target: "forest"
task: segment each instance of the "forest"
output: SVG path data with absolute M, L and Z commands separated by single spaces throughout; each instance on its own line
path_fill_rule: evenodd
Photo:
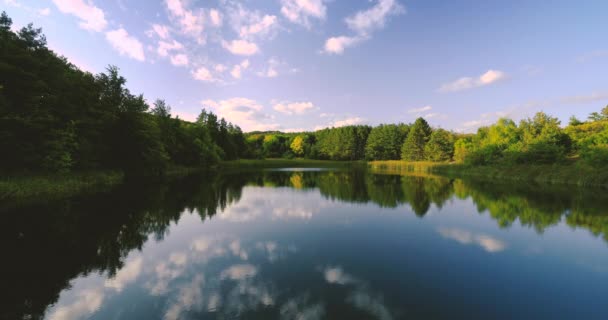
M 142 94 L 133 94 L 126 87 L 126 79 L 120 75 L 117 67 L 109 66 L 105 73 L 94 75 L 79 69 L 64 58 L 48 49 L 45 36 L 31 24 L 14 33 L 11 29 L 11 20 L 4 11 L 0 17 L 0 148 L 4 151 L 0 161 L 0 173 L 65 173 L 73 171 L 116 170 L 135 176 L 149 176 L 162 175 L 170 166 L 207 167 L 224 160 L 238 159 L 243 153 L 244 134 L 239 127 L 217 117 L 213 112 L 202 110 L 196 122 L 187 122 L 171 115 L 171 107 L 160 98 L 149 104 Z
M 454 162 L 472 165 L 498 165 L 567 163 L 579 159 L 585 163 L 594 166 L 608 165 L 608 105 L 599 112 L 593 112 L 585 122 L 572 117 L 568 125 L 563 127 L 560 120 L 543 112 L 538 112 L 534 117 L 521 120 L 519 123 L 507 118 L 500 119 L 493 125 L 479 128 L 475 134 L 462 134 L 439 128 L 432 128 L 425 119 L 419 118 L 412 124 L 383 124 L 374 127 L 366 126 L 351 126 L 325 129 L 308 133 L 256 132 L 246 134 L 246 144 L 249 150 L 248 155 L 260 158 L 271 158 L 282 157 L 287 158 L 302 157 L 312 159 L 339 160 L 398 160 L 411 161 Z
M 433 127 L 422 117 L 412 123 L 348 126 L 301 133 L 264 132 L 243 133 L 239 127 L 203 108 L 195 122 L 188 122 L 171 115 L 171 108 L 162 98 L 150 103 L 140 94 L 133 94 L 126 88 L 126 80 L 115 66 L 109 66 L 105 72 L 95 75 L 81 70 L 67 60 L 48 49 L 42 30 L 29 25 L 16 32 L 11 30 L 12 20 L 3 11 L 0 20 L 0 149 L 6 151 L 0 159 L 0 174 L 59 173 L 106 170 L 117 170 L 133 176 L 162 176 L 169 167 L 209 167 L 226 160 L 278 158 L 298 158 L 328 160 L 388 160 L 454 162 L 472 165 L 494 165 L 567 163 L 578 160 L 592 166 L 608 165 L 608 106 L 592 114 L 584 121 L 572 117 L 565 127 L 559 119 L 542 112 L 518 122 L 504 118 L 489 126 L 479 128 L 475 134 L 464 134 Z

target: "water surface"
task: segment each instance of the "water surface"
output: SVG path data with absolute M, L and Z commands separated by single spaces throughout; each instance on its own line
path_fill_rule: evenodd
M 193 176 L 164 185 L 128 185 L 111 192 L 72 199 L 2 208 L 3 285 L 2 318 L 92 319 L 608 319 L 608 203 L 603 190 L 480 183 L 436 177 L 384 175 L 357 170 L 308 170 L 294 169 L 236 172 L 207 176 Z

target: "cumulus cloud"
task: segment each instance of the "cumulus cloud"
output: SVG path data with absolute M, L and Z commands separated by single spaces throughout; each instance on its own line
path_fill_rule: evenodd
M 187 55 L 185 54 L 175 54 L 177 55 L 173 55 L 170 59 L 172 64 L 176 66 L 186 66 L 189 64 L 189 60 Z
M 214 82 L 218 81 L 206 67 L 199 67 L 199 68 L 195 70 L 192 72 L 193 78 L 200 81 L 209 82 Z
M 456 92 L 489 85 L 505 79 L 507 75 L 503 72 L 498 70 L 489 70 L 481 75 L 475 78 L 471 77 L 463 77 L 449 83 L 443 84 L 439 89 L 440 92 Z
M 286 73 L 294 73 L 298 70 L 294 68 L 290 68 L 286 62 L 282 61 L 277 58 L 273 57 L 268 60 L 267 65 L 264 69 L 256 73 L 258 76 L 268 78 L 273 78 L 277 77 L 281 74 Z
M 507 246 L 504 242 L 488 235 L 482 234 L 476 234 L 466 230 L 455 228 L 440 228 L 436 231 L 444 238 L 453 240 L 457 242 L 465 245 L 472 244 L 477 244 L 486 251 L 492 253 L 499 252 L 505 250 Z
M 231 122 L 240 126 L 245 131 L 258 131 L 275 130 L 279 128 L 279 125 L 274 123 L 268 123 L 273 118 L 263 112 L 264 107 L 254 100 L 245 98 L 238 97 L 224 100 L 206 100 L 202 102 L 203 106 L 213 108 L 220 118 L 222 117 Z
M 241 280 L 252 277 L 256 275 L 258 271 L 256 267 L 250 264 L 241 264 L 237 265 L 233 265 L 222 272 L 220 276 L 222 279 Z
M 203 9 L 195 10 L 191 10 L 185 6 L 183 0 L 165 0 L 166 6 L 170 14 L 172 21 L 177 22 L 182 34 L 194 38 L 200 43 L 205 43 L 205 38 L 204 31 L 205 13 Z
M 332 124 L 333 127 L 340 127 L 344 126 L 355 125 L 363 123 L 365 121 L 363 118 L 357 117 L 353 117 L 351 118 L 344 119 L 342 120 L 334 121 Z
M 293 23 L 299 24 L 307 28 L 310 28 L 311 20 L 313 18 L 320 20 L 324 20 L 326 16 L 326 12 L 327 8 L 325 4 L 326 0 L 281 0 L 281 12 L 283 16 Z
M 107 21 L 105 19 L 104 11 L 94 5 L 92 1 L 78 0 L 53 0 L 53 2 L 62 13 L 70 14 L 75 16 L 81 20 L 80 27 L 84 29 L 100 32 L 104 30 L 107 25 Z
M 170 51 L 174 51 L 183 49 L 184 48 L 182 44 L 175 40 L 169 41 L 164 41 L 160 40 L 158 44 L 157 52 L 161 57 L 165 57 L 169 55 Z
M 147 33 L 149 37 L 155 34 L 161 39 L 168 39 L 170 34 L 169 27 L 164 25 L 154 24 L 153 23 L 151 30 L 150 29 Z
M 331 37 L 326 40 L 323 52 L 330 54 L 340 55 L 344 52 L 346 48 L 352 47 L 364 41 L 371 39 L 371 34 L 375 31 L 384 28 L 389 18 L 392 16 L 401 14 L 405 12 L 404 7 L 395 0 L 378 0 L 374 6 L 366 10 L 357 12 L 353 15 L 346 18 L 345 21 L 349 29 L 357 34 L 353 36 L 339 36 Z
M 103 302 L 105 296 L 102 290 L 97 289 L 95 290 L 86 290 L 79 294 L 78 295 L 78 299 L 73 304 L 59 307 L 49 316 L 49 320 L 64 320 L 85 318 L 89 316 L 99 309 L 99 308 Z
M 255 43 L 244 40 L 233 40 L 229 42 L 225 41 L 222 42 L 222 46 L 227 50 L 233 54 L 236 55 L 250 56 L 255 54 L 259 52 L 259 48 Z
M 230 21 L 230 25 L 234 31 L 238 34 L 240 38 L 250 40 L 254 38 L 268 38 L 273 36 L 278 27 L 278 18 L 274 15 L 264 14 L 257 10 L 252 10 L 246 9 L 241 3 L 234 3 L 230 2 L 226 8 L 226 11 Z
M 345 49 L 353 46 L 364 40 L 364 38 L 357 36 L 353 37 L 345 36 L 341 36 L 337 37 L 331 37 L 326 40 L 324 48 L 324 52 L 331 54 L 335 54 L 339 55 L 343 53 Z
M 179 293 L 177 298 L 168 308 L 164 316 L 164 320 L 176 320 L 181 318 L 181 313 L 187 310 L 190 310 L 194 307 L 200 307 L 200 304 L 203 299 L 202 289 L 204 282 L 204 277 L 201 275 L 196 275 L 193 280 L 185 285 L 179 289 Z
M 327 282 L 331 284 L 338 284 L 343 285 L 352 283 L 356 282 L 355 278 L 345 273 L 342 268 L 338 267 L 328 267 L 323 270 L 324 277 Z
M 278 112 L 290 115 L 295 114 L 302 114 L 314 109 L 316 108 L 312 102 L 284 102 L 273 105 L 273 109 Z
M 308 300 L 309 300 L 308 295 L 305 294 L 295 298 L 290 298 L 282 305 L 280 309 L 281 319 L 313 320 L 319 320 L 324 318 L 325 312 L 325 308 L 322 304 L 318 303 L 311 304 Z
M 406 112 L 411 113 L 420 113 L 432 110 L 432 106 L 428 105 L 420 108 L 416 108 L 410 109 Z
M 211 24 L 215 27 L 219 27 L 222 26 L 223 22 L 223 19 L 221 13 L 216 9 L 211 9 L 209 12 L 209 16 Z
M 345 21 L 348 27 L 359 34 L 365 35 L 370 33 L 375 30 L 383 28 L 390 16 L 397 15 L 405 12 L 405 8 L 395 0 L 379 0 L 375 6 L 367 10 L 358 12 L 355 15 L 347 17 Z
M 218 64 L 214 66 L 214 70 L 217 72 L 221 73 L 227 70 L 227 67 L 225 65 L 221 64 Z
M 236 79 L 241 79 L 242 75 L 242 71 L 248 68 L 250 64 L 249 60 L 247 59 L 241 62 L 241 63 L 234 66 L 231 72 L 231 75 Z
M 126 30 L 122 28 L 106 32 L 106 39 L 112 46 L 116 50 L 117 50 L 120 54 L 139 61 L 145 61 L 144 48 L 141 42 L 137 38 L 130 36 Z
M 240 37 L 244 38 L 248 38 L 259 35 L 265 35 L 270 33 L 277 25 L 277 17 L 273 15 L 264 15 L 260 20 L 249 25 L 243 26 L 240 29 L 239 33 Z
M 126 264 L 123 268 L 119 270 L 113 278 L 106 280 L 105 285 L 106 287 L 114 289 L 119 292 L 123 290 L 126 285 L 136 280 L 142 271 L 143 261 L 143 257 L 137 257 Z

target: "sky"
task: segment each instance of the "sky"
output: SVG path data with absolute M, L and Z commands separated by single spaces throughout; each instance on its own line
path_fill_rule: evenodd
M 608 1 L 524 0 L 496 1 L 452 0 L 116 0 L 0 0 L 0 10 L 6 10 L 17 29 L 31 22 L 44 30 L 50 48 L 82 69 L 95 73 L 103 72 L 108 65 L 118 66 L 132 93 L 143 94 L 149 103 L 160 97 L 172 106 L 172 114 L 193 121 L 204 107 L 238 125 L 245 131 L 262 130 L 305 131 L 354 124 L 409 123 L 422 115 L 432 126 L 470 133 L 503 117 L 519 120 L 541 111 L 557 116 L 565 125 L 572 114 L 584 120 L 589 113 L 601 110 L 608 102 Z

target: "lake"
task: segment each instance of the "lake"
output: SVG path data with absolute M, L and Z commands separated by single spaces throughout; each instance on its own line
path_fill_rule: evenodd
M 400 176 L 353 169 L 325 170 L 291 168 L 287 169 L 234 171 L 208 175 L 194 175 L 162 184 L 128 184 L 106 192 L 58 201 L 41 201 L 2 207 L 2 319 L 383 319 L 608 319 L 608 200 L 605 190 L 550 186 L 502 184 L 423 176 Z

